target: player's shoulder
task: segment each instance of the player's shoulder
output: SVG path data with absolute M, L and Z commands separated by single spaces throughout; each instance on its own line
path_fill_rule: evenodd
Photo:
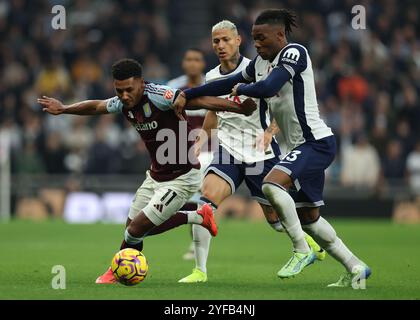
M 246 66 L 252 61 L 252 60 L 244 56 L 242 56 L 242 60 L 239 66 L 243 65 Z
M 289 43 L 281 50 L 280 55 L 280 59 L 278 60 L 289 62 L 297 62 L 302 59 L 306 59 L 307 55 L 308 57 L 308 52 L 305 46 L 302 45 L 297 43 Z
M 188 79 L 186 75 L 182 75 L 180 76 L 170 80 L 167 82 L 167 86 L 174 88 L 182 88 L 186 86 L 188 81 Z
M 148 96 L 149 99 L 154 100 L 158 100 L 158 101 L 162 99 L 170 101 L 174 101 L 173 100 L 178 89 L 165 85 L 149 82 L 145 82 L 145 85 L 144 94 Z
M 236 68 L 230 72 L 231 73 L 225 74 L 221 73 L 220 68 L 220 64 L 218 65 L 214 68 L 207 72 L 205 78 L 206 82 L 208 82 L 214 79 L 220 78 L 232 75 L 239 72 L 247 67 L 248 65 L 251 61 L 252 60 L 244 56 L 241 56 L 240 60 Z
M 220 64 L 214 68 L 210 70 L 205 74 L 205 78 L 206 82 L 210 81 L 211 80 L 217 78 L 221 76 L 220 69 Z
M 145 82 L 145 86 L 144 90 L 145 94 L 149 95 L 152 94 L 161 94 L 165 92 L 169 86 L 164 85 L 150 82 Z

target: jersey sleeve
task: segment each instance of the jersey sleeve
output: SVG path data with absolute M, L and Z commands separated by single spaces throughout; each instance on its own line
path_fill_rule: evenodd
M 109 113 L 118 113 L 122 112 L 123 104 L 120 99 L 116 96 L 113 97 L 107 100 L 106 108 Z
M 304 71 L 307 67 L 307 53 L 304 47 L 299 45 L 291 44 L 286 47 L 279 58 L 278 66 L 282 66 L 289 72 L 292 77 Z
M 242 75 L 247 81 L 251 82 L 255 82 L 255 69 L 256 59 L 259 57 L 257 56 L 250 62 L 246 68 L 242 70 Z
M 163 85 L 152 84 L 148 84 L 145 89 L 145 93 L 147 93 L 149 100 L 158 108 L 163 111 L 172 110 L 173 104 L 176 98 L 179 93 L 179 90 Z

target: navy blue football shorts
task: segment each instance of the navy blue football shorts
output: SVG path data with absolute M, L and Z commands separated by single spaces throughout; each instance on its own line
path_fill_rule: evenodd
M 251 198 L 262 204 L 271 205 L 265 197 L 262 191 L 262 183 L 265 177 L 279 161 L 279 157 L 276 156 L 272 158 L 263 161 L 251 163 L 246 163 L 238 160 L 232 156 L 229 152 L 219 145 L 219 149 L 215 153 L 212 161 L 204 173 L 206 175 L 210 173 L 214 173 L 226 181 L 231 186 L 232 195 L 244 180 L 251 194 Z
M 330 136 L 319 140 L 312 141 L 308 141 L 297 147 L 284 156 L 274 167 L 273 170 L 281 170 L 290 176 L 294 185 L 289 191 L 296 204 L 296 208 L 303 207 L 318 207 L 324 205 L 323 197 L 323 193 L 325 178 L 325 171 L 335 158 L 336 152 L 336 141 L 334 136 Z

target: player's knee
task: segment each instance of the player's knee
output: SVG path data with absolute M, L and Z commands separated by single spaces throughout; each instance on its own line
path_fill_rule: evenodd
M 286 190 L 281 187 L 282 186 L 276 186 L 271 183 L 267 182 L 263 182 L 262 186 L 262 190 L 266 198 L 271 202 L 275 197 L 276 192 L 282 192 Z
M 229 195 L 229 192 L 228 192 L 222 188 L 220 188 L 217 186 L 211 186 L 208 184 L 204 184 L 201 191 L 203 197 L 209 200 L 217 205 L 225 198 Z
M 267 198 L 269 198 L 271 195 L 272 194 L 270 189 L 269 187 L 270 185 L 264 181 L 262 185 L 262 191 Z

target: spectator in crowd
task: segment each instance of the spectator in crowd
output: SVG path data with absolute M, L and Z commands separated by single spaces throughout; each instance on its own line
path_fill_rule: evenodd
M 388 142 L 385 156 L 382 161 L 382 173 L 384 178 L 388 185 L 395 184 L 400 182 L 404 179 L 405 175 L 405 160 L 402 156 L 402 147 L 400 142 L 394 139 Z
M 365 134 L 359 134 L 354 145 L 350 144 L 342 147 L 342 159 L 341 182 L 345 186 L 360 188 L 374 188 L 378 181 L 380 170 L 380 161 L 376 150 L 369 142 Z

